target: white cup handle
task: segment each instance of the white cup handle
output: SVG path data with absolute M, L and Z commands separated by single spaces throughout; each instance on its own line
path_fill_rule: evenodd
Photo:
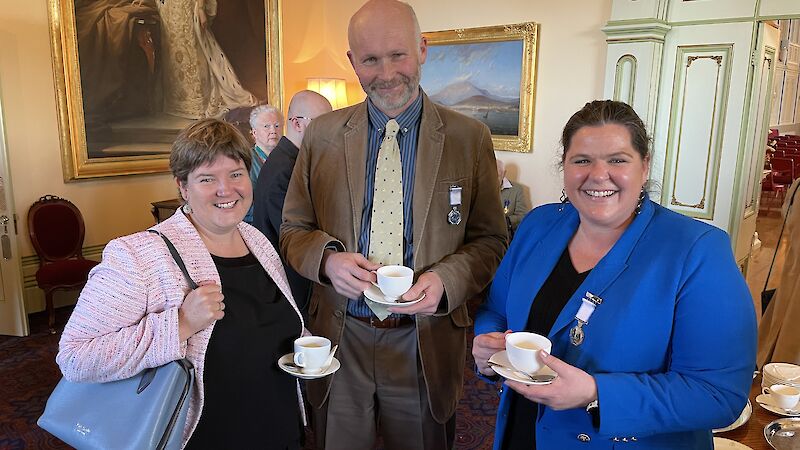
M 304 367 L 306 366 L 305 357 L 304 353 L 299 352 L 295 352 L 293 358 L 293 363 L 299 367 Z
M 762 394 L 768 395 L 772 394 L 772 393 L 768 387 L 762 387 L 761 392 L 762 390 Z

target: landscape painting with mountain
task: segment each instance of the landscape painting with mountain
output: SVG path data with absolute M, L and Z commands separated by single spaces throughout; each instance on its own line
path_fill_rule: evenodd
M 423 88 L 433 101 L 479 120 L 487 125 L 494 136 L 515 136 L 519 134 L 520 114 L 520 92 L 523 58 L 523 40 L 518 40 L 472 43 L 458 43 L 429 46 L 427 59 L 423 69 L 421 83 Z

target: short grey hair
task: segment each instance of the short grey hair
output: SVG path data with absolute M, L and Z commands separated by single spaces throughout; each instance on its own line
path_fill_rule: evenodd
M 249 121 L 251 129 L 255 129 L 257 127 L 256 120 L 259 115 L 263 113 L 275 113 L 280 119 L 282 125 L 283 123 L 283 118 L 282 113 L 274 106 L 267 104 L 257 106 L 252 109 L 250 114 Z

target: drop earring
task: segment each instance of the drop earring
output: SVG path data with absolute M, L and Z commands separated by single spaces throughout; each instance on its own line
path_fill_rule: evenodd
M 569 203 L 569 199 L 567 195 L 566 194 L 565 189 L 562 189 L 562 192 L 560 197 L 560 201 L 561 205 L 559 207 L 559 211 L 563 211 L 566 204 Z
M 636 207 L 634 211 L 636 215 L 640 214 L 642 209 L 643 203 L 646 197 L 646 193 L 644 187 L 642 187 L 640 193 Z

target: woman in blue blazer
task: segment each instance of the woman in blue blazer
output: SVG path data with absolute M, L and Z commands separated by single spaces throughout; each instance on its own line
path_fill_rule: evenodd
M 755 364 L 756 323 L 751 296 L 733 257 L 728 236 L 717 228 L 670 211 L 649 200 L 645 190 L 649 169 L 648 139 L 644 125 L 631 107 L 621 102 L 597 101 L 589 103 L 569 120 L 562 135 L 565 194 L 562 204 L 544 205 L 526 216 L 494 279 L 488 300 L 477 315 L 473 352 L 479 372 L 488 377 L 496 375 L 486 362 L 492 354 L 505 349 L 506 330 L 531 331 L 548 336 L 553 343 L 551 355 L 541 351 L 542 360 L 559 375 L 550 385 L 527 385 L 507 379 L 497 417 L 494 449 L 538 448 L 542 450 L 577 448 L 712 449 L 711 429 L 728 425 L 737 418 L 746 402 Z M 601 298 L 584 325 L 578 326 L 577 314 L 583 299 Z

